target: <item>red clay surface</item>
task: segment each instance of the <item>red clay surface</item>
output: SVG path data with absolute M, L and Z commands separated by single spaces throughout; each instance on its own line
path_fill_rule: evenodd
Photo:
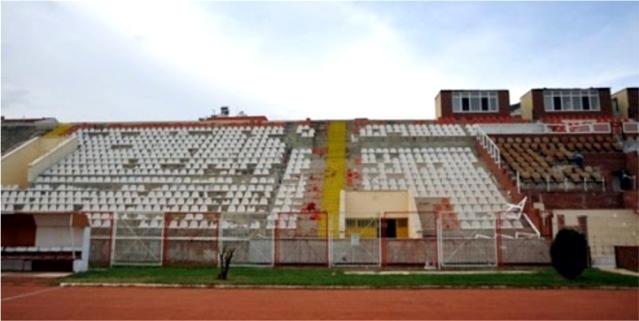
M 311 290 L 233 289 L 103 288 L 60 288 L 36 282 L 10 282 L 3 278 L 1 316 L 3 320 L 12 319 L 607 319 L 639 319 L 639 291 L 633 290 L 517 290 L 511 289 L 487 290 L 483 289 L 461 290 Z

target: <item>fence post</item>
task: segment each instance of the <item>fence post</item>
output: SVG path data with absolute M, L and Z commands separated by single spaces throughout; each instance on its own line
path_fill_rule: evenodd
M 330 225 L 331 223 L 329 219 L 328 214 L 329 213 L 325 212 L 327 225 L 326 223 L 326 225 L 327 249 L 326 248 L 327 254 L 327 265 L 329 268 L 332 267 L 332 255 L 331 242 L 332 238 L 331 236 L 332 230 Z
M 115 225 L 117 224 L 117 220 L 116 213 L 112 211 L 111 216 L 110 232 L 109 245 L 109 266 L 113 266 L 113 262 L 115 249 L 115 236 L 117 233 L 116 231 L 117 229 Z
M 437 269 L 440 270 L 444 264 L 443 259 L 443 245 L 442 240 L 443 242 L 442 229 L 441 222 L 440 218 L 438 214 L 436 214 L 436 228 L 437 232 L 436 233 L 437 237 L 436 240 L 438 248 L 437 255 L 438 256 L 437 263 Z
M 501 213 L 498 212 L 496 216 L 495 229 L 495 247 L 496 254 L 495 252 L 496 260 L 496 265 L 498 268 L 501 264 L 502 257 L 501 248 Z
M 434 265 L 436 269 L 440 269 L 439 250 L 439 233 L 438 229 L 437 220 L 438 213 L 436 212 L 435 211 L 434 221 L 435 225 L 434 232 L 435 230 L 434 249 L 435 247 L 434 256 L 434 261 L 435 259 Z
M 215 247 L 218 248 L 218 252 L 216 253 L 215 262 L 219 261 L 218 260 L 219 254 L 219 245 L 221 241 L 221 232 L 220 234 L 221 226 L 221 222 L 222 212 L 218 212 L 214 217 L 214 219 L 211 225 L 214 229 L 213 235 L 215 239 Z
M 223 237 L 224 239 L 223 230 L 223 215 L 221 211 L 220 213 L 217 224 L 217 247 L 216 260 L 218 267 L 221 267 L 221 263 L 219 259 L 219 255 L 222 251 L 223 247 Z
M 382 218 L 381 214 L 377 214 L 379 215 L 378 220 L 378 235 L 379 233 L 378 240 L 378 244 L 379 248 L 378 252 L 379 258 L 378 264 L 380 268 L 383 266 L 383 247 L 382 228 Z
M 276 228 L 275 226 L 271 232 L 271 267 L 275 267 L 275 260 L 276 262 L 275 254 L 276 250 L 275 248 L 276 244 L 275 233 Z M 267 230 L 268 228 L 268 217 L 266 222 L 267 226 Z
M 167 217 L 170 213 L 164 213 L 163 218 L 162 240 L 162 266 L 165 266 L 167 261 L 168 244 L 167 240 L 168 236 L 168 230 Z
M 274 243 L 273 247 L 274 249 L 274 253 L 273 266 L 277 266 L 277 262 L 279 259 L 279 229 L 280 217 L 278 212 L 277 214 L 277 218 L 276 222 L 274 226 L 274 234 L 273 232 Z M 327 224 L 328 226 L 328 221 Z
M 584 179 L 584 191 L 587 191 L 588 190 L 587 183 L 587 179 L 586 177 L 582 178 Z
M 72 211 L 69 215 L 69 233 L 71 244 L 72 252 L 72 256 L 73 262 L 74 262 L 76 258 L 75 249 L 75 243 L 73 229 L 73 218 L 74 214 Z
M 549 175 L 547 174 L 545 175 L 546 183 L 546 189 L 548 193 L 550 190 L 550 182 Z

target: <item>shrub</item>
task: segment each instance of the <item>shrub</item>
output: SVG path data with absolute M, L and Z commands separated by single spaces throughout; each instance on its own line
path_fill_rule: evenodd
M 568 279 L 575 279 L 582 273 L 587 266 L 588 262 L 588 245 L 584 234 L 572 229 L 562 229 L 557 234 L 551 245 L 550 252 L 553 267 L 559 274 Z

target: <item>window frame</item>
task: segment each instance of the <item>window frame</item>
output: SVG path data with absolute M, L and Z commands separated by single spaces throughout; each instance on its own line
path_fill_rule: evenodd
M 495 114 L 499 113 L 499 98 L 498 91 L 452 91 L 452 110 L 454 114 Z M 487 101 L 486 110 L 484 110 L 483 105 L 484 98 Z M 467 101 L 468 104 L 465 109 L 464 101 Z
M 579 90 L 545 90 L 543 93 L 543 97 L 544 111 L 551 113 L 574 112 L 578 113 L 583 112 L 600 112 L 601 110 L 599 90 L 595 89 L 581 89 Z M 585 99 L 587 99 L 588 103 L 584 104 Z

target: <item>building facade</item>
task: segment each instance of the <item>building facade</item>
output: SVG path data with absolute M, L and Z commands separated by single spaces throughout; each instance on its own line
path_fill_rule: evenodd
M 612 95 L 612 99 L 613 113 L 617 116 L 624 118 L 630 119 L 639 120 L 639 87 L 632 87 L 623 89 L 617 92 Z
M 521 115 L 524 120 L 537 120 L 546 117 L 604 117 L 613 115 L 611 101 L 610 88 L 586 88 L 582 89 L 548 88 L 541 89 L 532 89 L 521 97 Z
M 436 118 L 459 118 L 489 116 L 509 116 L 509 94 L 508 90 L 441 90 L 435 98 L 436 114 Z

